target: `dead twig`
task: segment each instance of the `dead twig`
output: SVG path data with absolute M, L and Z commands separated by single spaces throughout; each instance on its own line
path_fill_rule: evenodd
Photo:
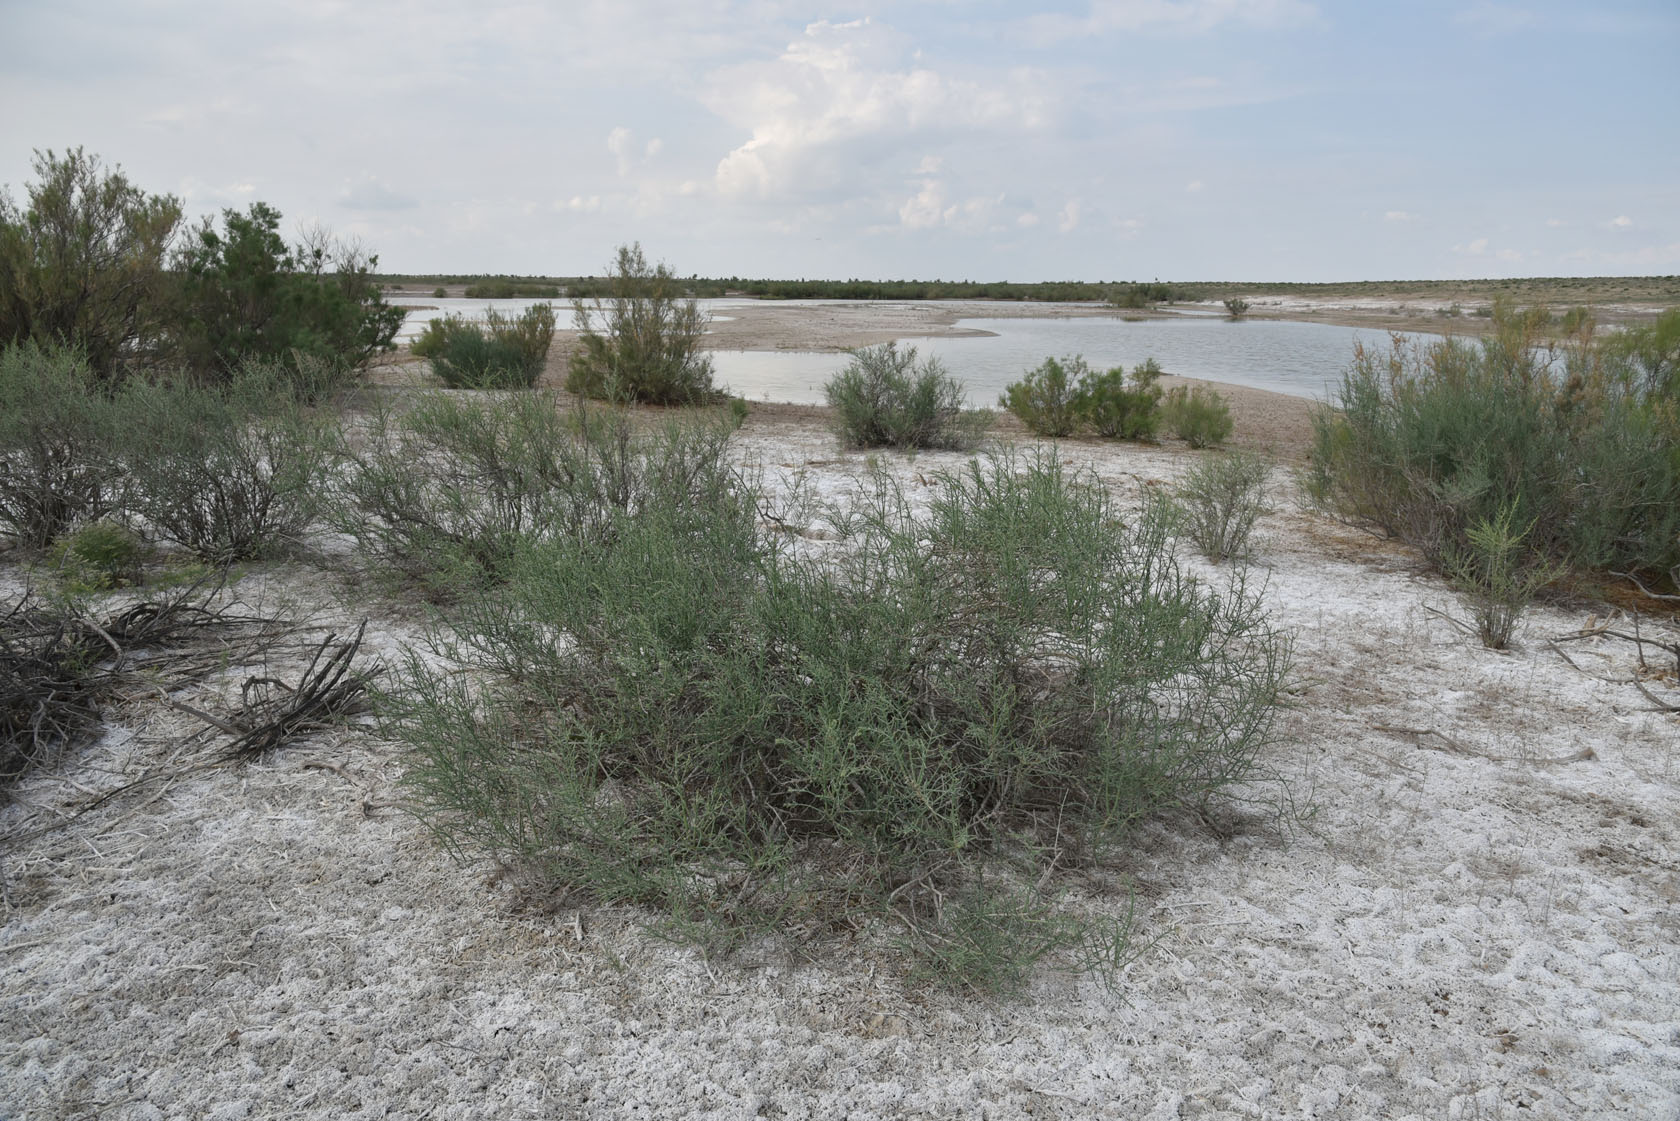
M 1661 594 L 1653 591 L 1645 586 L 1635 574 L 1621 572 L 1611 572 L 1610 575 L 1627 579 L 1644 595 L 1656 601 L 1669 602 L 1680 602 L 1680 595 Z
M 252 677 L 244 683 L 245 718 L 238 722 L 244 731 L 223 753 L 229 758 L 255 759 L 304 732 L 324 727 L 355 709 L 365 700 L 372 674 L 354 669 L 354 660 L 361 647 L 367 623 L 364 619 L 353 638 L 339 643 L 337 634 L 330 634 L 318 645 L 310 662 L 295 687 L 271 677 Z

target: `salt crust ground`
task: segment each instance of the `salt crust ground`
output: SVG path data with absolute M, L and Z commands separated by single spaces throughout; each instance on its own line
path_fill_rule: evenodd
M 0 1116 L 11 1118 L 1087 1117 L 1108 1118 L 1680 1118 L 1680 726 L 1628 686 L 1593 679 L 1566 664 L 1545 641 L 1588 625 L 1592 609 L 1534 611 L 1513 653 L 1490 653 L 1429 610 L 1462 611 L 1409 554 L 1295 509 L 1280 471 L 1251 570 L 1296 647 L 1296 702 L 1269 762 L 1309 813 L 1284 821 L 1249 808 L 1226 839 L 1188 822 L 1164 822 L 1141 835 L 1133 864 L 1144 938 L 1158 940 L 1110 992 L 1090 978 L 1043 971 L 1025 998 L 1008 1005 L 912 989 L 868 946 L 836 946 L 806 961 L 717 962 L 643 934 L 631 915 L 524 910 L 484 862 L 453 863 L 400 808 L 396 749 L 352 728 L 318 737 L 254 766 L 218 766 L 141 788 L 42 836 L 27 836 L 121 783 L 209 758 L 191 720 L 145 701 L 119 708 L 102 742 L 54 774 L 31 777 L 0 815 L 5 900 L 0 939 Z M 247 575 L 236 591 L 254 606 L 314 609 L 323 628 L 364 616 L 388 657 L 418 640 L 419 618 L 310 570 L 280 568 Z M 812 493 L 833 498 L 855 488 L 865 457 L 840 455 L 814 422 L 781 421 L 740 441 L 772 489 L 801 473 Z M 1067 442 L 1061 450 L 1127 498 L 1173 479 L 1191 459 L 1185 451 Z M 884 455 L 879 460 L 916 494 L 962 457 Z M 1630 651 L 1604 639 L 1569 645 L 1578 663 L 1609 678 L 1631 673 Z M 1190 560 L 1217 583 L 1228 573 Z

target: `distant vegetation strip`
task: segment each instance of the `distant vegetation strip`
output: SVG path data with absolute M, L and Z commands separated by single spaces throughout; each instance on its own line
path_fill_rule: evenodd
M 845 280 L 705 278 L 695 276 L 680 280 L 688 295 L 704 298 L 740 295 L 771 299 L 925 300 L 958 299 L 1064 302 L 1107 302 L 1123 308 L 1262 295 L 1325 299 L 1374 298 L 1490 301 L 1497 296 L 1524 304 L 1602 304 L 1620 302 L 1680 304 L 1680 276 L 1480 279 L 1468 280 L 1405 280 L 1309 283 L 1196 281 L 1190 282 L 1104 282 L 1052 281 L 1028 283 L 930 280 Z M 467 298 L 592 298 L 609 295 L 611 281 L 604 277 L 515 277 L 476 275 L 407 275 L 380 277 L 386 286 L 430 290 L 439 285 L 464 285 Z

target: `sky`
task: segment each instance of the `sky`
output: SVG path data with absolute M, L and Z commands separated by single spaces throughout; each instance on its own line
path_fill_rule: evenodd
M 0 184 L 21 204 L 39 151 L 82 147 L 150 193 L 176 195 L 195 219 L 262 200 L 283 212 L 289 234 L 313 225 L 362 242 L 391 273 L 571 275 L 603 273 L 618 245 L 635 241 L 681 275 L 848 279 L 1325 281 L 1680 274 L 1680 0 L 1561 2 L 1258 0 L 862 1 L 680 0 L 243 2 L 182 0 L 0 0 Z

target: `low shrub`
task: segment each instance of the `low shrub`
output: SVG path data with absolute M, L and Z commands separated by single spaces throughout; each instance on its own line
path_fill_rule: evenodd
M 1533 525 L 1519 531 L 1513 524 L 1514 507 L 1506 506 L 1490 519 L 1483 519 L 1467 528 L 1465 546 L 1449 545 L 1443 562 L 1450 579 L 1471 610 L 1481 643 L 1489 649 L 1506 650 L 1518 620 L 1539 590 L 1556 577 L 1559 572 L 1523 545 Z
M 378 412 L 343 454 L 346 465 L 337 515 L 338 527 L 355 537 L 361 552 L 443 592 L 454 584 L 500 577 L 520 542 L 558 537 L 591 541 L 610 531 L 617 512 L 663 501 L 681 501 L 697 489 L 714 488 L 729 471 L 722 457 L 735 424 L 719 419 L 639 435 L 616 410 L 562 414 L 552 393 L 525 391 L 469 400 L 443 393 L 421 394 L 405 412 Z
M 120 505 L 124 469 L 115 447 L 120 433 L 119 414 L 83 356 L 74 349 L 26 342 L 0 349 L 0 528 L 28 547 L 43 548 L 78 522 L 96 519 Z
M 1009 384 L 999 399 L 999 404 L 1014 414 L 1037 436 L 1063 437 L 1073 433 L 1079 423 L 1078 384 L 1090 377 L 1091 371 L 1081 355 L 1061 359 L 1047 358 L 1037 367 L 1027 372 L 1022 380 Z
M 639 245 L 621 246 L 606 279 L 609 298 L 588 304 L 581 298 L 574 300 L 574 315 L 580 343 L 569 359 L 566 389 L 579 395 L 613 401 L 666 405 L 716 404 L 722 394 L 713 386 L 711 358 L 699 352 L 707 320 L 695 299 L 683 298 L 679 280 L 667 265 L 650 266 Z M 605 330 L 596 329 L 602 319 Z
M 432 296 L 439 299 L 447 297 L 447 291 L 443 286 L 438 286 L 432 291 Z
M 76 589 L 103 590 L 132 584 L 140 579 L 148 552 L 145 541 L 129 527 L 111 520 L 100 520 L 83 526 L 65 535 L 53 544 L 53 560 L 61 578 Z
M 1105 437 L 1133 440 L 1152 440 L 1159 426 L 1162 390 L 1156 383 L 1163 371 L 1153 358 L 1132 368 L 1129 385 L 1124 367 L 1116 367 L 1102 374 L 1086 369 L 1075 390 L 1074 408 L 1079 417 Z
M 131 383 L 118 403 L 133 426 L 126 442 L 131 489 L 129 508 L 149 531 L 217 565 L 271 556 L 297 541 L 323 511 L 323 494 L 332 471 L 337 422 L 308 409 L 289 369 L 277 362 L 246 362 L 225 385 L 204 386 L 185 381 L 163 384 Z
M 1211 388 L 1178 386 L 1169 391 L 1162 407 L 1162 420 L 1165 428 L 1175 437 L 1185 440 L 1192 448 L 1199 449 L 1220 444 L 1231 435 L 1234 425 L 1228 405 L 1221 394 Z
M 1215 563 L 1245 554 L 1253 527 L 1265 508 L 1265 484 L 1272 467 L 1258 456 L 1239 451 L 1226 453 L 1198 462 L 1188 470 L 1175 491 L 1184 530 L 1202 554 Z
M 556 324 L 555 311 L 550 303 L 534 304 L 515 317 L 490 309 L 479 322 L 455 314 L 432 320 L 411 346 L 411 352 L 430 361 L 433 371 L 452 389 L 496 389 L 531 388 L 543 373 Z
M 882 345 L 854 350 L 848 366 L 825 383 L 825 396 L 834 413 L 838 437 L 846 446 L 946 449 L 964 450 L 975 446 L 991 423 L 990 411 L 965 409 L 965 390 L 935 356 L 918 363 L 916 347 L 900 350 L 891 342 Z
M 1232 319 L 1240 319 L 1246 316 L 1251 307 L 1250 302 L 1240 297 L 1226 298 L 1223 303 L 1228 315 Z
M 1416 347 L 1398 340 L 1386 351 L 1358 349 L 1337 393 L 1338 409 L 1318 413 L 1306 489 L 1316 500 L 1349 520 L 1401 538 L 1419 547 L 1435 564 L 1470 551 L 1469 528 L 1508 516 L 1511 525 L 1528 527 L 1524 540 L 1539 556 L 1578 568 L 1669 574 L 1680 564 L 1680 413 L 1674 399 L 1646 380 L 1613 341 L 1582 341 L 1560 353 L 1532 318 L 1499 308 L 1495 336 L 1475 344 L 1452 340 Z
M 1106 489 L 1050 459 L 991 461 L 943 478 L 925 518 L 881 478 L 862 507 L 835 521 L 851 535 L 828 559 L 760 538 L 755 497 L 734 485 L 617 512 L 612 534 L 520 542 L 502 584 L 468 597 L 433 643 L 441 659 L 410 659 L 404 689 L 390 699 L 391 728 L 413 751 L 406 781 L 421 815 L 451 844 L 486 850 L 563 897 L 658 907 L 676 931 L 723 946 L 768 931 L 798 941 L 873 920 L 899 924 L 926 966 L 954 985 L 1005 986 L 1039 955 L 1067 952 L 1110 967 L 1125 954 L 1125 924 L 1077 921 L 1053 906 L 1053 872 L 1096 860 L 1138 820 L 1173 806 L 1198 807 L 1253 773 L 1271 731 L 1288 645 L 1241 583 L 1216 595 L 1178 568 L 1162 516 L 1121 517 Z

